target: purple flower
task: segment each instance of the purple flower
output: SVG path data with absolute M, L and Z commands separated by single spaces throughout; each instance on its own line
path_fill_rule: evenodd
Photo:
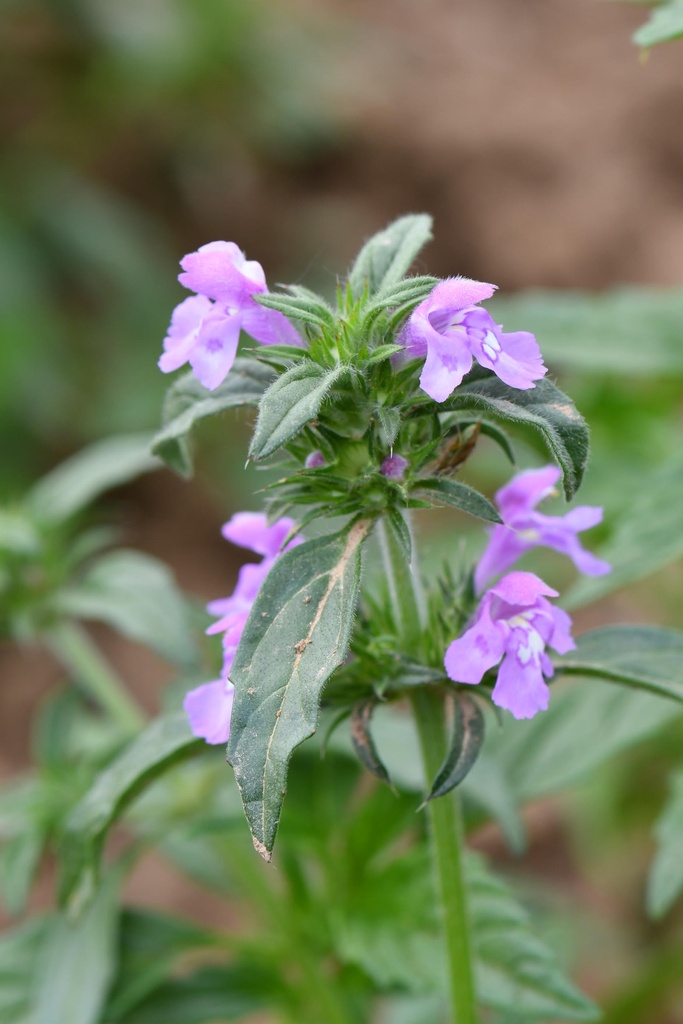
M 158 365 L 163 372 L 172 372 L 188 361 L 196 377 L 207 389 L 214 390 L 223 380 L 233 365 L 241 329 L 263 344 L 285 344 L 302 346 L 303 342 L 296 330 L 280 312 L 260 306 L 252 297 L 267 291 L 264 271 L 258 262 L 248 261 L 235 243 L 216 241 L 203 246 L 196 252 L 187 255 L 180 261 L 184 272 L 178 276 L 184 286 L 198 294 L 186 299 L 175 308 Z
M 464 376 L 471 368 L 474 358 L 481 365 L 490 369 L 509 386 L 525 390 L 535 386 L 533 382 L 543 377 L 547 371 L 534 335 L 528 332 L 504 333 L 487 312 L 476 305 L 490 297 L 496 289 L 494 285 L 457 277 L 441 281 L 424 301 L 414 309 L 400 337 L 409 358 L 426 357 L 419 385 L 436 402 L 443 402 L 461 382 Z
M 320 448 L 309 453 L 305 460 L 305 468 L 310 469 L 321 468 L 326 465 L 326 459 Z
M 562 654 L 576 647 L 570 635 L 571 619 L 563 610 L 554 607 L 545 597 L 558 595 L 533 573 L 512 572 L 484 594 L 473 622 L 464 634 L 449 645 L 445 655 L 445 668 L 449 677 L 458 683 L 475 684 L 481 682 L 484 674 L 502 659 L 492 697 L 494 703 L 508 710 L 518 719 L 533 717 L 538 711 L 547 709 L 550 691 L 543 678 L 553 676 L 553 666 L 544 649 L 547 645 Z
M 282 518 L 269 527 L 264 514 L 243 512 L 234 515 L 222 529 L 223 537 L 264 557 L 260 563 L 247 563 L 241 567 L 235 589 L 230 597 L 213 601 L 206 607 L 210 613 L 220 616 L 219 620 L 207 629 L 207 634 L 223 633 L 223 666 L 220 680 L 204 684 L 187 693 L 183 705 L 189 719 L 192 732 L 212 744 L 226 743 L 229 736 L 234 687 L 229 681 L 231 666 L 252 606 L 262 584 L 280 553 L 303 542 L 302 538 L 296 536 L 282 549 L 283 544 L 295 522 L 288 518 Z
M 403 479 L 405 472 L 409 465 L 408 461 L 402 456 L 398 454 L 393 454 L 386 457 L 383 461 L 380 467 L 380 473 L 388 479 L 399 481 Z
M 491 578 L 505 571 L 525 552 L 536 546 L 550 547 L 570 557 L 578 570 L 588 575 L 598 576 L 611 572 L 611 566 L 584 549 L 579 540 L 577 534 L 598 524 L 602 519 L 602 508 L 582 505 L 561 516 L 549 516 L 535 511 L 535 505 L 553 493 L 561 471 L 553 465 L 541 469 L 525 471 L 519 474 L 507 485 L 498 491 L 495 498 L 504 523 L 490 529 L 490 540 L 475 570 L 475 588 L 479 593 Z

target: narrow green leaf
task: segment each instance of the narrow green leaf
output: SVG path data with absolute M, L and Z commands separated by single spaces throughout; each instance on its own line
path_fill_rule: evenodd
M 386 510 L 386 517 L 391 529 L 399 544 L 407 566 L 412 562 L 412 539 L 409 527 L 404 516 L 398 508 L 391 507 Z
M 197 650 L 189 624 L 185 600 L 168 568 L 152 556 L 131 550 L 120 549 L 102 556 L 94 563 L 81 580 L 59 592 L 55 599 L 56 609 L 63 614 L 105 622 L 124 636 L 148 646 L 173 663 L 188 666 L 196 662 Z
M 100 850 L 108 828 L 118 818 L 130 801 L 157 777 L 178 762 L 199 752 L 204 744 L 191 733 L 184 713 L 180 712 L 154 720 L 115 761 L 98 776 L 90 790 L 71 812 L 64 826 L 61 845 L 62 857 L 62 875 L 60 894 L 62 899 L 73 901 L 75 896 L 87 899 L 92 892 Z
M 367 366 L 374 365 L 404 350 L 404 345 L 392 344 L 383 344 L 374 349 L 364 364 Z
M 145 433 L 114 437 L 92 444 L 62 463 L 39 481 L 27 494 L 27 505 L 39 519 L 50 521 L 61 521 L 79 511 L 104 492 L 129 481 L 142 474 L 159 468 L 160 462 L 150 454 L 150 435 Z
M 442 766 L 433 782 L 427 797 L 427 801 L 444 795 L 462 782 L 474 766 L 482 747 L 485 728 L 484 717 L 478 704 L 466 694 L 459 693 L 450 695 L 450 711 L 453 719 L 451 736 L 447 753 Z
M 0 1024 L 35 1024 L 31 1006 L 34 992 L 41 950 L 53 918 L 46 916 L 34 918 L 21 926 L 5 932 L 0 937 Z
M 320 297 L 312 298 L 310 294 L 304 295 L 290 295 L 274 293 L 263 293 L 254 296 L 257 302 L 264 307 L 277 310 L 289 318 L 309 323 L 321 329 L 327 327 L 334 330 L 336 326 L 336 321 L 334 315 L 327 305 Z
M 554 659 L 557 673 L 575 673 L 586 676 L 596 676 L 645 690 L 683 702 L 683 631 L 649 626 L 614 626 L 594 630 L 578 638 L 577 649 Z
M 413 485 L 412 492 L 425 493 L 442 502 L 485 521 L 498 524 L 502 522 L 498 511 L 490 501 L 473 488 L 458 481 L 445 477 L 430 477 L 417 479 Z
M 517 390 L 509 387 L 492 374 L 464 383 L 442 406 L 442 411 L 470 408 L 482 409 L 497 418 L 533 428 L 539 432 L 562 470 L 565 494 L 569 501 L 581 483 L 589 452 L 589 436 L 586 424 L 569 398 L 545 378 L 537 382 L 534 388 L 527 390 Z
M 121 919 L 119 941 L 119 969 L 103 1015 L 104 1021 L 123 1021 L 132 1009 L 137 1009 L 151 993 L 165 985 L 178 957 L 218 944 L 218 936 L 213 932 L 181 919 L 138 908 L 124 910 Z
M 103 1024 L 213 1024 L 242 1020 L 278 1002 L 281 997 L 280 982 L 273 973 L 251 962 L 238 962 L 223 966 L 203 966 L 184 977 L 167 980 L 128 1012 L 115 1018 L 105 1017 Z
M 390 308 L 401 306 L 408 303 L 418 302 L 430 294 L 439 281 L 436 277 L 424 275 L 407 278 L 382 288 L 375 296 L 372 305 L 373 307 Z
M 597 1021 L 600 1016 L 599 1009 L 564 976 L 552 951 L 531 932 L 527 913 L 517 902 L 508 887 L 488 871 L 480 859 L 472 857 L 467 861 L 467 886 L 474 933 L 476 978 L 481 1000 L 488 1007 L 505 1012 L 512 1007 L 524 1021 L 553 1019 L 583 1021 Z
M 343 661 L 349 641 L 359 584 L 361 547 L 370 527 L 369 521 L 359 521 L 341 533 L 312 540 L 285 552 L 272 568 L 260 590 L 249 617 L 230 673 L 236 688 L 227 758 L 233 766 L 256 850 L 270 860 L 285 793 L 288 762 L 295 747 L 315 732 L 321 691 L 329 676 Z
M 93 901 L 73 924 L 62 914 L 54 917 L 42 948 L 35 982 L 32 1024 L 54 1024 L 58 1021 L 73 1024 L 99 1024 L 102 1010 L 117 967 L 117 940 L 119 919 L 118 896 L 121 879 L 121 871 L 110 871 Z
M 385 443 L 392 448 L 400 431 L 401 421 L 400 413 L 397 409 L 378 406 L 376 410 L 377 417 L 381 425 Z
M 646 48 L 662 43 L 672 41 L 683 38 L 683 0 L 666 0 L 652 11 L 649 21 L 639 28 L 633 35 L 634 42 L 641 47 Z
M 163 413 L 163 427 L 152 440 L 152 450 L 180 475 L 187 477 L 192 476 L 192 460 L 189 445 L 189 435 L 197 422 L 209 416 L 243 405 L 257 405 L 265 390 L 275 378 L 273 371 L 255 359 L 238 357 L 224 382 L 212 392 L 204 388 L 190 372 L 177 379 L 167 392 Z
M 665 808 L 655 827 L 655 834 L 657 842 L 657 851 L 648 876 L 646 902 L 648 913 L 655 918 L 662 917 L 671 907 L 683 890 L 683 772 L 679 772 L 672 780 L 672 792 Z
M 257 421 L 249 452 L 250 457 L 256 460 L 265 458 L 290 439 L 307 423 L 315 418 L 331 387 L 348 369 L 343 366 L 326 369 L 308 360 L 289 369 L 270 386 L 261 399 Z
M 421 250 L 432 238 L 431 226 L 432 218 L 424 214 L 402 216 L 370 239 L 363 247 L 350 272 L 348 281 L 355 298 L 360 298 L 366 285 L 371 296 L 380 290 L 398 283 L 408 270 Z
M 607 594 L 649 575 L 683 555 L 683 531 L 681 527 L 681 506 L 683 502 L 683 457 L 678 451 L 673 457 L 647 474 L 639 473 L 638 484 L 617 515 L 612 536 L 599 550 L 599 554 L 612 565 L 612 572 L 602 577 L 582 577 L 563 596 L 563 606 L 573 608 L 601 598 Z
M 370 732 L 370 723 L 376 702 L 373 700 L 359 701 L 353 708 L 351 720 L 351 737 L 354 748 L 363 766 L 375 776 L 386 782 L 390 781 L 387 771 L 380 758 Z

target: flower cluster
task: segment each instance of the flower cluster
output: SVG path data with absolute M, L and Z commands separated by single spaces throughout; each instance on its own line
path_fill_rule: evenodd
M 269 527 L 264 514 L 244 512 L 235 514 L 223 527 L 222 534 L 229 541 L 262 556 L 262 562 L 244 564 L 240 570 L 236 586 L 231 596 L 211 602 L 207 607 L 208 612 L 221 617 L 206 632 L 211 635 L 223 633 L 223 665 L 220 679 L 199 686 L 186 695 L 184 704 L 193 732 L 213 745 L 228 741 L 234 688 L 229 678 L 232 663 L 251 609 L 262 583 L 281 552 L 302 542 L 301 538 L 296 537 L 283 547 L 285 541 L 295 524 L 292 519 L 282 518 Z
M 548 707 L 549 690 L 543 678 L 553 676 L 552 664 L 544 649 L 548 645 L 561 654 L 575 647 L 569 632 L 571 621 L 567 613 L 551 605 L 546 598 L 559 596 L 533 573 L 514 572 L 506 575 L 483 595 L 472 623 L 464 634 L 450 644 L 445 656 L 445 667 L 450 678 L 460 683 L 475 684 L 502 659 L 492 697 L 495 704 L 508 710 L 517 718 L 528 718 Z M 548 467 L 522 472 L 496 494 L 496 501 L 504 523 L 491 529 L 489 543 L 475 569 L 474 580 L 476 591 L 480 592 L 488 581 L 506 570 L 525 552 L 535 546 L 549 547 L 569 556 L 579 570 L 589 575 L 602 575 L 610 571 L 610 565 L 583 549 L 576 534 L 601 522 L 602 510 L 596 507 L 580 506 L 563 516 L 553 517 L 535 511 L 535 505 L 551 494 L 560 474 L 555 466 Z
M 547 680 L 554 672 L 545 647 L 564 653 L 573 647 L 569 616 L 547 600 L 558 594 L 531 572 L 507 572 L 528 549 L 542 545 L 567 555 L 581 572 L 597 576 L 609 572 L 610 566 L 583 548 L 577 535 L 601 522 L 602 510 L 584 505 L 558 517 L 538 512 L 536 506 L 553 492 L 561 470 L 550 466 L 521 473 L 495 495 L 502 522 L 490 529 L 488 543 L 474 571 L 474 589 L 480 604 L 465 632 L 451 643 L 445 655 L 445 671 L 455 683 L 477 684 L 500 663 L 491 699 L 518 718 L 527 718 L 548 706 Z M 255 298 L 267 290 L 263 269 L 231 242 L 215 241 L 184 257 L 179 281 L 196 294 L 177 305 L 158 365 L 166 373 L 188 362 L 201 385 L 215 390 L 232 367 L 242 329 L 260 344 L 304 347 L 305 342 L 283 314 L 259 304 Z M 397 329 L 397 342 L 404 349 L 385 364 L 390 374 L 412 359 L 424 359 L 418 386 L 436 403 L 444 403 L 476 362 L 513 389 L 529 390 L 547 373 L 535 335 L 525 331 L 505 332 L 479 304 L 494 295 L 495 285 L 459 277 L 440 281 Z M 295 523 L 284 517 L 269 527 L 263 514 L 237 513 L 223 529 L 225 538 L 262 556 L 262 562 L 243 565 L 233 595 L 207 606 L 219 618 L 207 633 L 223 635 L 223 667 L 220 679 L 188 692 L 184 703 L 194 732 L 214 744 L 228 741 L 233 690 L 229 674 L 249 613 L 262 583 L 281 551 Z M 391 449 L 381 452 L 380 474 L 392 485 L 392 495 L 412 486 L 407 458 Z M 335 471 L 319 448 L 305 456 L 304 469 Z M 341 304 L 340 331 L 346 332 L 353 319 Z M 402 376 L 409 396 L 418 383 L 409 373 Z M 328 354 L 338 351 L 332 338 Z M 401 411 L 410 403 L 396 400 Z M 354 445 L 362 434 L 353 434 Z M 287 547 L 301 542 L 297 537 Z
M 179 282 L 197 294 L 184 300 L 175 308 L 158 365 L 163 372 L 171 372 L 188 362 L 200 383 L 212 390 L 219 386 L 233 366 L 241 329 L 262 344 L 285 344 L 299 346 L 303 344 L 300 335 L 282 314 L 259 305 L 254 296 L 268 291 L 262 266 L 257 261 L 249 261 L 234 242 L 215 241 L 184 257 L 181 263 L 184 272 L 179 275 Z

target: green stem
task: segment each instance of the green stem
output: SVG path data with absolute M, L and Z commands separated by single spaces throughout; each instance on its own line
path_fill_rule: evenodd
M 333 978 L 327 976 L 321 968 L 322 952 L 313 950 L 300 922 L 297 908 L 286 902 L 280 892 L 267 882 L 267 872 L 272 873 L 272 868 L 266 868 L 250 849 L 246 852 L 235 842 L 231 847 L 230 864 L 231 872 L 238 878 L 243 889 L 260 908 L 271 933 L 279 933 L 283 946 L 284 954 L 298 971 L 301 977 L 299 985 L 291 981 L 299 990 L 298 995 L 300 1002 L 297 1012 L 297 1021 L 301 1020 L 301 1012 L 311 1008 L 311 1022 L 323 1020 L 328 1024 L 355 1024 L 356 1018 L 351 1015 Z
M 459 801 L 456 790 L 429 802 L 428 809 L 434 858 L 442 911 L 442 921 L 448 957 L 449 978 L 454 1024 L 477 1024 L 476 1000 L 472 964 L 469 921 L 463 859 L 463 834 Z M 446 745 L 444 705 L 441 694 L 421 686 L 411 697 L 419 736 L 423 760 L 428 782 L 436 776 L 445 755 Z
M 123 685 L 83 628 L 73 621 L 62 621 L 51 628 L 44 638 L 46 645 L 85 693 L 99 704 L 119 725 L 124 732 L 132 734 L 138 732 L 145 724 L 144 715 L 128 694 Z
M 416 559 L 413 546 L 413 560 L 412 565 L 407 562 L 403 548 L 390 523 L 380 519 L 379 533 L 384 563 L 396 624 L 403 647 L 415 657 L 419 658 L 425 615 L 424 598 L 416 566 Z M 406 526 L 410 527 L 406 518 Z
M 463 868 L 463 837 L 459 802 L 454 792 L 429 802 L 428 809 L 432 847 L 441 905 L 441 914 L 447 954 L 453 1024 L 477 1024 L 476 997 L 473 974 L 466 887 Z M 419 658 L 423 629 L 424 601 L 420 582 L 414 569 L 407 565 L 402 548 L 389 524 L 382 523 L 382 548 L 396 622 L 405 648 Z M 447 740 L 443 696 L 436 690 L 420 687 L 411 695 L 427 782 L 435 777 L 445 757 Z

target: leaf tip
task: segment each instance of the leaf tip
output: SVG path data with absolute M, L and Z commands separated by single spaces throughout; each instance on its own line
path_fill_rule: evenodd
M 256 836 L 252 836 L 253 846 L 256 851 L 263 859 L 266 863 L 270 863 L 272 859 L 272 853 Z

